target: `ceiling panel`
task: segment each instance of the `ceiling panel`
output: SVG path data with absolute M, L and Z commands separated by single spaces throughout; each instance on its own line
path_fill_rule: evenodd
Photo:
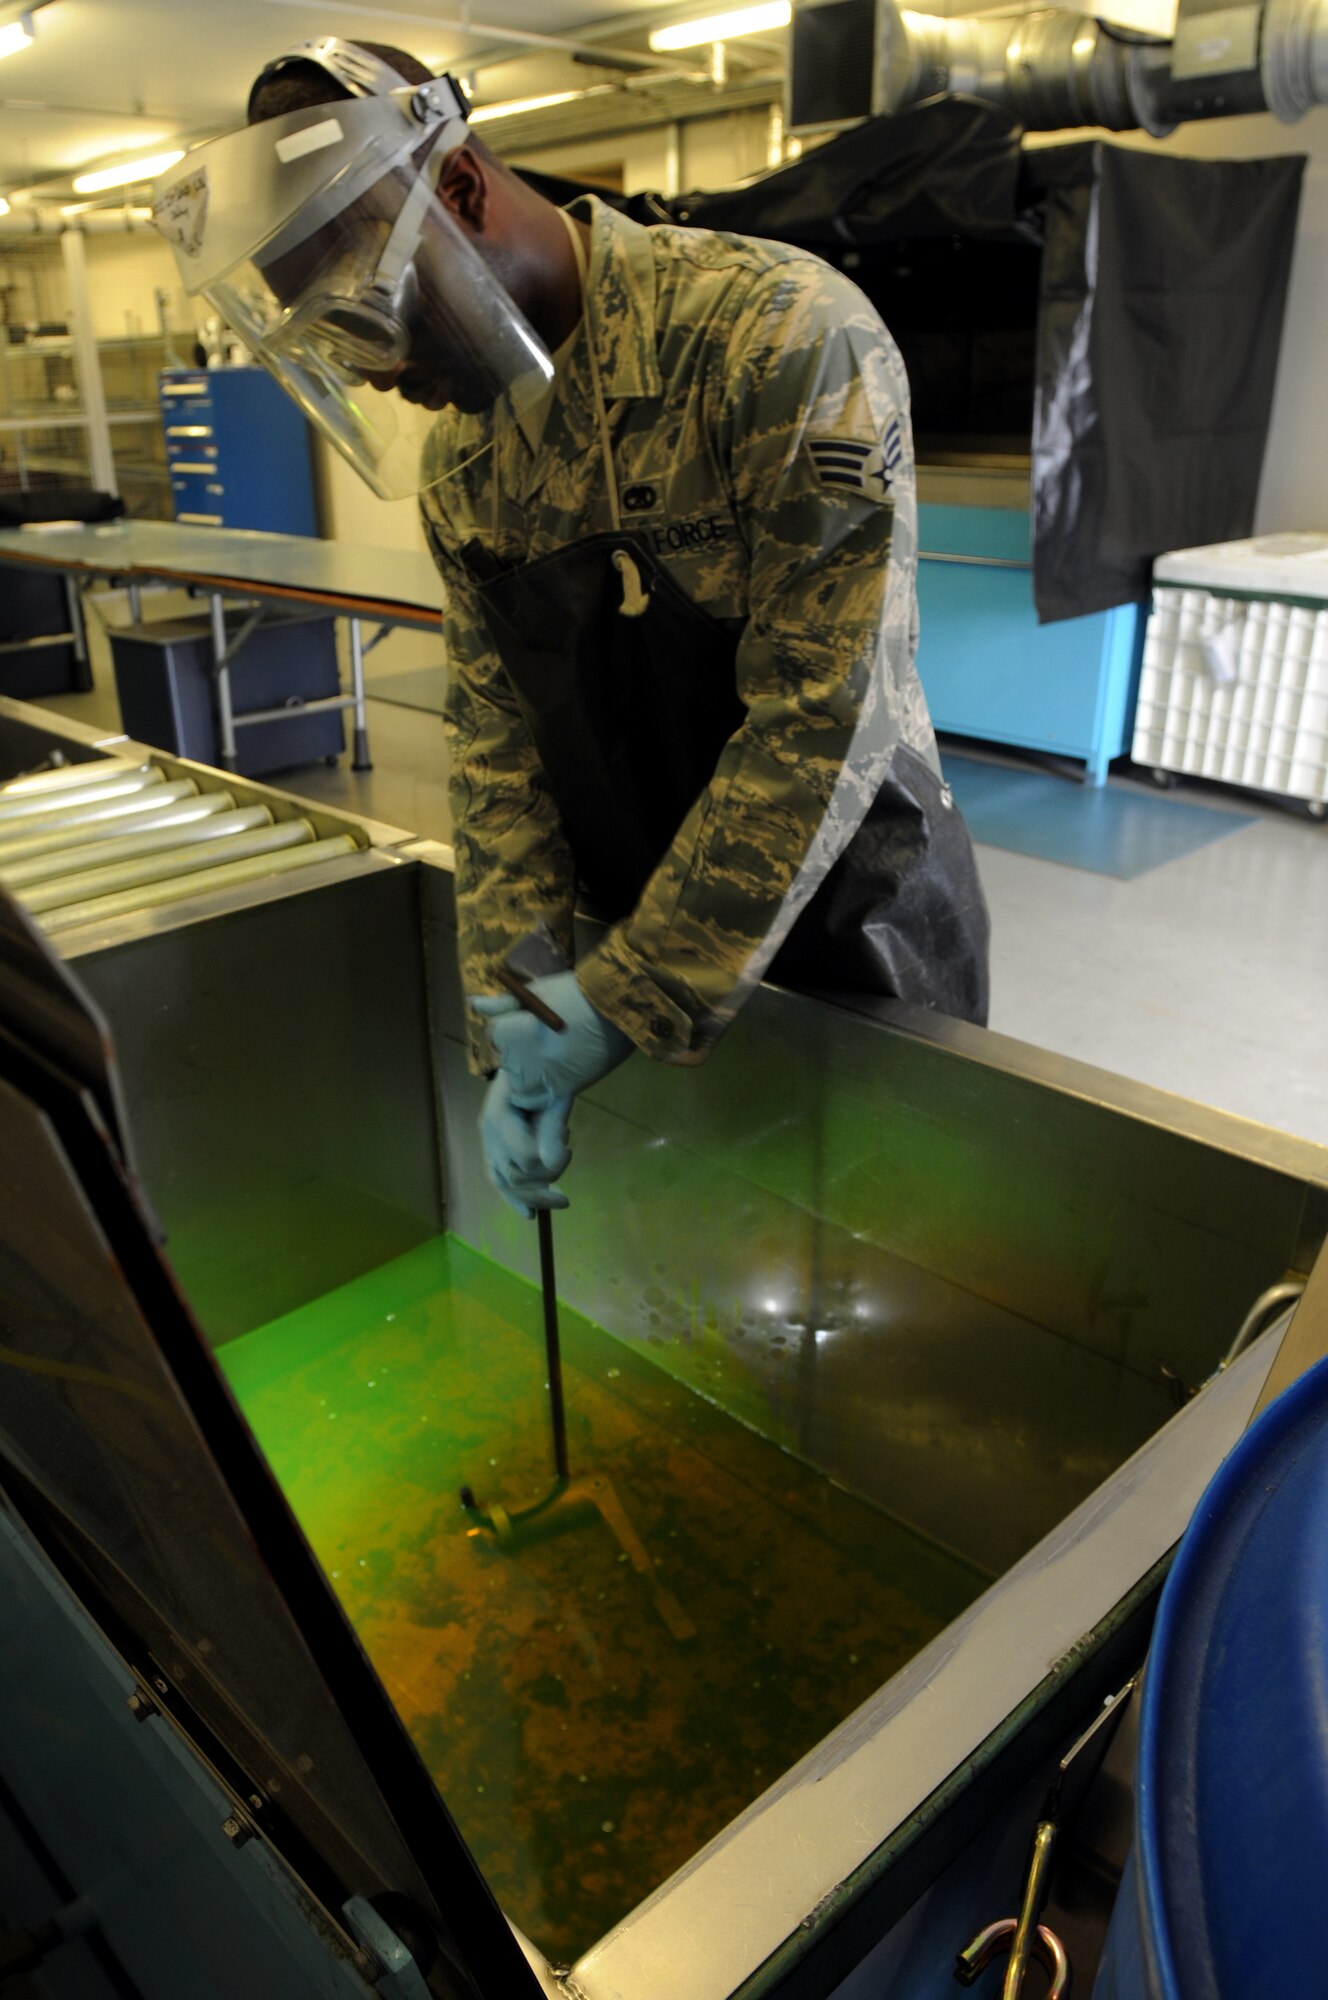
M 547 0 L 499 0 L 492 13 L 484 1 L 470 9 L 470 29 L 459 28 L 465 4 L 354 4 L 354 0 L 54 0 L 34 15 L 35 46 L 0 63 L 0 193 L 46 183 L 52 200 L 73 171 L 170 144 L 188 144 L 242 120 L 251 80 L 269 57 L 317 33 L 390 43 L 466 77 L 478 104 L 616 83 L 619 92 L 584 105 L 588 129 L 610 116 L 637 118 L 656 89 L 639 90 L 655 72 L 644 73 L 626 93 L 623 71 L 574 61 L 568 52 L 505 40 L 498 30 L 580 40 L 599 50 L 637 50 L 647 62 L 646 27 L 699 6 L 626 0 L 610 14 L 587 5 L 553 9 Z M 757 63 L 768 70 L 771 50 L 733 46 L 737 85 Z M 699 54 L 667 59 L 677 67 L 659 86 L 675 97 L 678 74 L 703 72 Z M 523 122 L 489 124 L 485 136 L 502 151 L 504 141 L 527 137 Z
M 461 0 L 435 7 L 320 0 L 53 0 L 34 15 L 36 41 L 31 48 L 0 63 L 0 191 L 5 192 L 122 154 L 201 137 L 241 120 L 250 83 L 265 59 L 300 40 L 328 32 L 393 43 L 438 66 L 471 73 L 479 102 L 581 87 L 611 75 L 551 50 L 532 50 L 504 40 L 497 30 L 579 38 L 644 51 L 646 25 L 697 6 L 661 6 L 658 0 L 625 0 L 609 15 L 592 7 L 551 4 L 551 0 L 504 0 L 472 7 L 469 33 L 457 25 L 466 12 Z
M 172 143 L 176 128 L 175 120 L 126 117 L 120 114 L 78 109 L 25 108 L 7 104 L 0 108 L 0 191 L 8 192 L 65 172 L 71 172 L 107 157 L 160 150 Z

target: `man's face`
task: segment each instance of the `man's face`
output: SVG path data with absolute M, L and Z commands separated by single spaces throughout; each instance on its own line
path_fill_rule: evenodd
M 407 360 L 386 373 L 371 372 L 365 377 L 371 386 L 383 393 L 395 391 L 407 401 L 433 411 L 440 411 L 454 402 L 452 375 L 446 368 L 439 369 L 436 357 L 424 355 L 417 361 L 413 353 Z
M 492 408 L 498 392 L 492 371 L 473 331 L 469 332 L 454 307 L 455 286 L 466 281 L 459 268 L 466 245 L 457 238 L 463 226 L 452 216 L 439 192 L 430 207 L 403 294 L 403 315 L 411 346 L 404 360 L 388 371 L 368 376 L 374 388 L 392 388 L 406 400 L 436 412 L 450 406 L 470 415 Z M 483 246 L 475 242 L 474 253 L 483 257 Z
M 441 340 L 428 336 L 412 340 L 411 350 L 405 361 L 386 372 L 370 371 L 364 378 L 379 392 L 396 392 L 406 401 L 435 413 L 452 406 L 466 414 L 478 414 L 494 406 L 498 391 L 491 377 L 479 369 L 454 342 L 450 352 Z
M 394 391 L 406 401 L 436 413 L 452 405 L 465 413 L 478 413 L 490 408 L 496 399 L 496 388 L 488 372 L 481 368 L 447 316 L 436 311 L 432 313 L 418 302 L 418 286 L 415 308 L 405 316 L 410 345 L 406 357 L 385 370 L 368 370 L 365 379 L 380 392 Z
M 356 316 L 338 311 L 335 300 L 342 288 L 368 290 L 389 236 L 401 191 L 374 190 L 330 226 L 265 271 L 268 283 L 290 309 L 326 290 L 330 308 L 324 317 L 307 322 L 301 336 L 310 346 L 325 348 L 343 374 L 433 412 L 452 406 L 471 414 L 491 408 L 497 394 L 492 375 L 449 304 L 449 219 L 440 212 L 441 198 L 436 196 L 407 270 L 391 301 L 379 301 L 380 313 L 386 305 L 385 347 L 406 345 L 405 355 L 385 356 L 382 367 L 373 367 L 364 353 L 348 352 L 337 336 L 339 324 Z

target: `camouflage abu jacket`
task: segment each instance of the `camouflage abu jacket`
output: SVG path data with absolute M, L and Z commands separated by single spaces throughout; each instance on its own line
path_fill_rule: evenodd
M 594 340 L 624 526 L 641 533 L 688 599 L 708 616 L 741 624 L 735 673 L 747 716 L 632 911 L 576 969 L 590 1001 L 651 1056 L 682 1063 L 701 1061 L 759 980 L 799 913 L 860 825 L 901 743 L 940 767 L 916 668 L 916 503 L 907 385 L 901 358 L 873 307 L 848 280 L 814 257 L 773 243 L 671 226 L 643 228 L 590 197 L 572 207 L 592 225 L 587 307 L 560 375 L 537 450 L 513 418 L 444 416 L 430 441 L 436 469 L 422 502 L 428 538 L 444 580 L 450 675 L 447 714 L 463 990 L 495 991 L 494 967 L 539 918 L 570 947 L 575 871 L 559 817 L 458 550 L 474 539 L 516 566 L 613 527 L 586 344 Z M 487 1067 L 488 1046 L 477 1028 L 471 1057 Z

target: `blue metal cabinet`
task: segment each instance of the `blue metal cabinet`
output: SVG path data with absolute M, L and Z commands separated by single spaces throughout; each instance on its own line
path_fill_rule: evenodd
M 173 370 L 162 373 L 159 386 L 168 465 L 176 519 L 194 525 L 211 525 L 313 536 L 317 533 L 308 428 L 300 412 L 266 369 L 249 367 L 213 370 Z
M 1032 597 L 1030 524 L 1027 509 L 924 503 L 919 508 L 918 588 L 921 622 L 918 668 L 936 729 L 1084 760 L 1090 784 L 1102 785 L 1111 759 L 1126 752 L 1131 740 L 1143 636 L 1144 606 L 1127 605 L 1108 612 L 1039 626 Z

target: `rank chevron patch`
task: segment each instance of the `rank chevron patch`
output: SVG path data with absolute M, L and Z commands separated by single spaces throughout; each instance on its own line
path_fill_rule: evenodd
M 892 482 L 892 475 L 903 455 L 903 443 L 898 419 L 892 421 L 882 441 L 874 444 L 856 440 L 823 438 L 809 440 L 808 447 L 818 477 L 823 484 L 857 492 L 876 501 L 885 501 Z

